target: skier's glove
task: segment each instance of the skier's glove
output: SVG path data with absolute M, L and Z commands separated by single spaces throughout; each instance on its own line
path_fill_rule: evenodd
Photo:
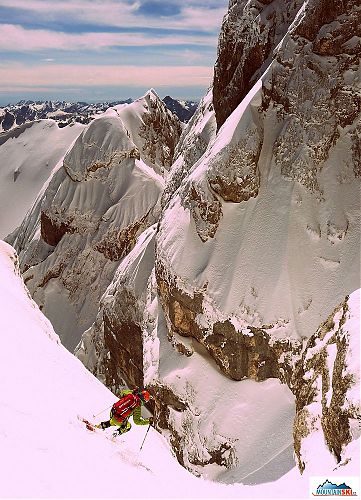
M 149 417 L 148 422 L 149 420 L 149 425 L 152 425 L 153 427 L 154 422 L 154 418 L 153 417 Z

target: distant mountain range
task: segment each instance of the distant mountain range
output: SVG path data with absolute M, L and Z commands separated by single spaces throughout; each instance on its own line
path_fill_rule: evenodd
M 109 108 L 121 104 L 128 104 L 134 101 L 131 99 L 117 101 L 96 103 L 57 101 L 40 101 L 22 100 L 15 104 L 10 104 L 4 107 L 0 108 L 0 132 L 7 131 L 19 125 L 41 119 L 53 119 L 57 121 L 59 127 L 63 127 L 75 122 L 87 124 L 97 115 L 104 112 Z M 196 110 L 198 103 L 194 101 L 177 100 L 167 95 L 163 100 L 167 107 L 171 111 L 184 123 L 188 122 Z
M 167 95 L 163 100 L 169 110 L 173 112 L 182 122 L 187 123 L 196 111 L 198 105 L 198 101 L 193 101 L 177 100 Z

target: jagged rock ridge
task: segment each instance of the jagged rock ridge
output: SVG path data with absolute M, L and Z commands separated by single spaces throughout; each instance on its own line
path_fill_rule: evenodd
M 220 128 L 227 118 L 237 107 L 265 70 L 272 60 L 274 50 L 285 35 L 305 0 L 284 0 L 277 2 L 270 0 L 231 0 L 229 4 L 229 10 L 223 22 L 218 45 L 218 56 L 215 66 L 213 87 L 214 97 L 214 103 L 218 129 Z
M 163 100 L 169 110 L 173 112 L 182 122 L 187 123 L 191 118 L 196 110 L 198 106 L 198 102 L 192 101 L 176 100 L 169 96 L 165 96 Z
M 104 116 L 92 121 L 80 136 L 65 157 L 62 166 L 52 178 L 48 187 L 38 200 L 20 228 L 8 239 L 16 245 L 19 252 L 24 278 L 34 298 L 53 323 L 66 347 L 73 350 L 80 340 L 80 335 L 93 323 L 101 296 L 112 279 L 121 259 L 133 248 L 139 234 L 159 219 L 160 197 L 164 187 L 164 178 L 158 173 L 167 171 L 180 131 L 179 122 L 152 90 L 143 97 L 131 104 L 110 109 Z M 153 140 L 157 133 L 160 142 Z

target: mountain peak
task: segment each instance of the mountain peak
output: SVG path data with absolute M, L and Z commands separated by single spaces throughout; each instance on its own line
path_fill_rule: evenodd
M 162 101 L 156 92 L 153 88 L 152 88 L 148 90 L 142 99 L 144 99 L 149 105 L 151 104 L 153 105 L 157 103 L 162 103 L 163 105 Z

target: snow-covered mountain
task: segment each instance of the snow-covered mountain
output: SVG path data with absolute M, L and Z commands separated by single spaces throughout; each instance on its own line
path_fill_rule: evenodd
M 129 99 L 121 101 L 94 103 L 58 101 L 20 101 L 15 104 L 8 104 L 7 106 L 0 108 L 0 132 L 7 131 L 25 123 L 36 121 L 42 119 L 50 119 L 58 121 L 60 128 L 76 122 L 84 124 L 88 124 L 92 120 L 98 115 L 104 112 L 110 107 L 121 104 L 133 102 Z
M 360 402 L 356 395 L 359 385 L 359 371 L 353 360 L 358 350 L 351 347 L 359 334 L 357 295 L 348 296 L 360 288 L 359 177 L 360 162 L 356 145 L 359 136 L 360 112 L 352 103 L 359 98 L 357 58 L 353 44 L 359 9 L 351 3 L 330 9 L 321 2 L 287 2 L 286 17 L 279 4 L 233 1 L 222 28 L 217 65 L 221 68 L 232 68 L 234 51 L 224 51 L 223 38 L 239 40 L 239 28 L 246 14 L 249 23 L 244 31 L 243 47 L 256 47 L 265 30 L 251 28 L 261 19 L 272 34 L 258 68 L 253 68 L 255 81 L 240 98 L 240 104 L 229 108 L 227 116 L 219 117 L 209 104 L 211 93 L 206 97 L 181 137 L 163 196 L 163 209 L 155 237 L 149 232 L 118 269 L 118 274 L 102 300 L 96 323 L 84 336 L 77 355 L 108 384 L 137 383 L 142 374 L 148 383 L 153 382 L 162 403 L 157 410 L 162 427 L 171 432 L 171 441 L 180 461 L 198 474 L 210 464 L 234 466 L 242 453 L 235 440 L 217 420 L 213 435 L 203 423 L 212 413 L 214 401 L 227 392 L 227 381 L 220 372 L 235 381 L 278 379 L 289 387 L 296 399 L 295 429 L 289 431 L 300 469 L 314 470 L 321 465 L 301 451 L 310 434 L 328 451 L 323 464 L 348 460 L 346 445 L 359 437 Z M 334 51 L 325 43 L 329 36 L 337 35 L 342 42 Z M 199 386 L 200 372 L 210 380 L 209 396 Z M 318 379 L 322 381 L 322 388 L 312 389 L 314 400 L 304 399 Z M 230 96 L 238 80 L 249 67 L 233 75 Z M 207 359 L 208 373 L 199 368 L 197 356 Z M 325 359 L 322 374 L 316 368 L 319 355 Z M 204 141 L 199 149 L 194 145 L 205 129 Z M 129 367 L 121 358 L 132 359 L 137 368 Z M 277 32 L 266 22 L 268 18 L 277 23 Z M 349 328 L 340 328 L 338 314 Z M 320 353 L 312 349 L 322 339 Z M 248 65 L 248 56 L 236 65 Z M 238 385 L 237 394 L 242 397 L 242 384 Z M 154 267 L 150 261 L 155 247 Z M 220 127 L 216 135 L 214 122 Z M 194 154 L 192 162 L 184 160 Z
M 182 122 L 187 123 L 191 118 L 196 110 L 198 106 L 198 102 L 194 101 L 180 100 L 175 99 L 169 96 L 165 96 L 163 100 L 169 110 L 173 112 Z
M 47 180 L 51 176 L 71 144 L 83 130 L 84 125 L 77 123 L 65 128 L 59 128 L 54 120 L 47 119 L 22 125 L 10 131 L 0 134 L 0 238 L 3 238 L 18 227 L 21 223 L 26 213 L 32 206 L 39 192 Z
M 195 474 L 224 482 L 261 483 L 292 474 L 296 466 L 304 476 L 358 470 L 360 426 L 359 374 L 360 300 L 360 141 L 359 32 L 361 10 L 353 1 L 335 2 L 320 0 L 281 1 L 231 0 L 221 31 L 214 82 L 182 133 L 179 124 L 152 90 L 133 104 L 114 106 L 83 131 L 20 228 L 8 239 L 19 252 L 24 278 L 35 300 L 53 323 L 64 344 L 109 388 L 147 384 L 156 399 L 153 410 L 157 427 L 168 438 L 179 462 Z
M 309 477 L 299 475 L 295 469 L 271 484 L 271 475 L 266 472 L 259 484 L 236 484 L 220 484 L 193 476 L 178 464 L 164 437 L 151 428 L 140 452 L 146 428 L 134 425 L 129 433 L 113 439 L 111 429 L 94 433 L 87 430 L 78 418 L 79 415 L 94 421 L 107 419 L 109 409 L 116 397 L 103 385 L 71 354 L 62 346 L 50 323 L 32 300 L 21 279 L 16 255 L 10 246 L 0 241 L 0 321 L 2 360 L 0 364 L 0 406 L 1 410 L 0 429 L 0 493 L 3 498 L 204 498 L 269 498 L 270 492 L 277 498 L 307 498 Z M 248 402 L 241 402 L 243 416 L 252 410 L 252 403 L 257 400 L 258 418 L 262 413 L 262 406 L 268 407 L 267 401 L 283 392 L 281 385 L 269 381 L 253 395 L 249 386 Z M 249 441 L 253 440 L 256 446 L 261 425 L 266 425 L 264 432 L 269 435 L 274 429 L 269 427 L 268 415 L 265 411 L 249 432 Z M 358 474 L 351 463 L 331 474 L 342 479 L 346 476 Z M 258 453 L 258 448 L 248 449 L 247 461 L 251 462 Z M 144 408 L 141 413 L 148 414 Z
M 66 347 L 73 350 L 78 343 L 81 335 L 94 321 L 100 298 L 111 281 L 121 259 L 130 252 L 142 231 L 158 220 L 160 211 L 160 197 L 164 187 L 164 178 L 160 174 L 166 172 L 171 163 L 174 149 L 181 130 L 180 123 L 153 91 L 149 91 L 145 96 L 130 104 L 110 108 L 105 114 L 91 122 L 84 130 L 65 157 L 59 169 L 52 178 L 47 188 L 40 196 L 21 226 L 8 240 L 15 243 L 19 251 L 26 282 L 34 298 L 52 322 Z
M 191 357 L 201 344 L 225 375 L 234 380 L 249 378 L 259 381 L 275 377 L 286 383 L 295 392 L 294 368 L 300 355 L 309 356 L 307 341 L 346 297 L 360 287 L 360 160 L 358 149 L 360 122 L 358 64 L 358 51 L 354 44 L 361 13 L 353 2 L 339 3 L 332 9 L 321 1 L 302 2 L 293 23 L 285 27 L 282 42 L 276 37 L 267 66 L 263 60 L 259 69 L 261 75 L 235 109 L 219 119 L 215 109 L 217 124 L 222 125 L 202 157 L 194 164 L 162 214 L 157 233 L 155 267 L 158 294 L 170 337 L 180 351 Z M 225 18 L 220 39 L 219 67 L 231 68 L 233 51 L 222 52 L 225 34 L 239 41 L 237 26 L 232 16 L 233 9 L 239 9 L 239 16 L 246 11 L 259 19 L 272 18 L 273 4 L 240 1 L 230 3 L 230 13 Z M 343 419 L 326 419 L 326 408 L 319 408 L 325 442 L 338 461 L 343 459 L 341 451 L 350 440 L 353 410 L 344 410 L 340 403 L 334 411 L 343 415 Z M 247 29 L 243 46 L 257 46 L 257 36 L 264 37 L 264 30 Z M 302 429 L 311 432 L 312 424 L 305 411 Z M 329 385 L 342 383 L 341 379 L 330 381 L 336 370 L 328 373 Z M 334 35 L 339 42 L 331 47 L 326 41 Z M 174 434 L 181 435 L 181 423 L 174 426 Z M 337 446 L 331 436 L 343 435 Z M 360 333 L 356 327 L 349 332 L 350 337 Z M 337 362 L 331 357 L 327 367 Z M 300 438 L 295 429 L 295 445 Z M 357 369 L 351 378 L 358 379 Z M 359 401 L 355 407 L 359 416 Z M 342 398 L 346 397 L 346 383 Z M 189 455 L 184 441 L 185 455 Z M 190 384 L 198 385 L 193 378 Z

